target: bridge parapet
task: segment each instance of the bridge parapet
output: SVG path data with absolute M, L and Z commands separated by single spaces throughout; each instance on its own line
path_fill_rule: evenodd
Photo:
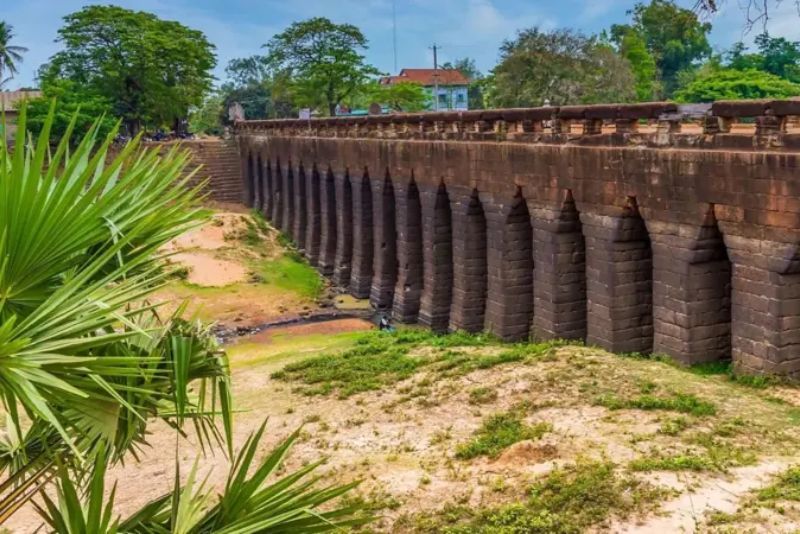
M 360 298 L 369 296 L 375 306 L 403 321 L 418 321 L 437 329 L 487 330 L 506 339 L 545 338 L 580 339 L 616 352 L 653 352 L 667 354 L 687 364 L 732 358 L 740 371 L 800 376 L 800 130 L 794 128 L 800 101 L 761 100 L 694 105 L 663 103 L 551 107 L 244 122 L 236 124 L 244 171 L 242 197 L 291 235 L 313 263 Z
M 259 132 L 285 136 L 309 137 L 511 142 L 600 145 L 613 146 L 640 145 L 654 147 L 672 146 L 685 148 L 726 149 L 800 147 L 800 130 L 790 126 L 792 118 L 800 117 L 800 100 L 749 100 L 745 101 L 719 101 L 712 104 L 678 104 L 667 102 L 479 110 L 457 112 L 401 113 L 367 116 L 245 121 L 236 124 L 237 132 Z

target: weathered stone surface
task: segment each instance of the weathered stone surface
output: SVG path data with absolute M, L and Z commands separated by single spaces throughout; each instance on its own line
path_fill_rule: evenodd
M 318 262 L 320 251 L 322 218 L 321 211 L 320 174 L 316 166 L 313 166 L 311 172 L 306 174 L 307 223 L 306 227 L 305 252 L 310 264 L 314 265 Z
M 348 287 L 351 279 L 353 247 L 353 198 L 349 172 L 335 177 L 336 203 L 337 238 L 333 282 L 340 287 Z
M 336 202 L 337 204 L 335 181 L 333 173 L 330 169 L 328 172 L 320 176 L 320 203 L 321 209 L 320 214 L 321 224 L 320 245 L 319 256 L 317 264 L 320 271 L 324 276 L 330 276 L 334 274 L 337 243 L 337 215 Z
M 307 180 L 304 166 L 300 163 L 293 177 L 294 196 L 292 200 L 294 204 L 294 214 L 292 235 L 296 245 L 302 251 L 304 250 L 307 236 L 307 231 L 306 227 L 308 222 L 306 184 Z
M 451 205 L 452 229 L 453 286 L 449 328 L 453 330 L 462 330 L 470 332 L 478 332 L 484 328 L 487 285 L 487 260 L 486 219 L 477 191 L 463 190 L 452 188 L 449 192 Z
M 350 293 L 357 298 L 366 298 L 370 296 L 373 274 L 374 241 L 373 228 L 372 193 L 369 176 L 365 172 L 362 177 L 353 179 L 352 198 L 353 227 L 352 231 L 353 245 L 350 286 Z
M 443 184 L 437 187 L 423 186 L 420 190 L 422 217 L 423 276 L 424 280 L 419 315 L 419 322 L 438 332 L 446 331 L 450 323 L 450 310 L 453 292 L 453 253 L 452 226 L 449 200 L 446 189 Z
M 397 266 L 397 278 L 394 294 L 392 314 L 395 319 L 404 323 L 415 323 L 418 317 L 423 286 L 423 270 L 422 259 L 423 251 L 420 197 L 416 184 L 412 181 L 408 182 L 402 179 L 395 179 L 394 184 Z
M 372 200 L 374 240 L 373 274 L 370 297 L 370 301 L 373 307 L 379 310 L 391 310 L 398 270 L 397 259 L 397 238 L 395 214 L 395 196 L 393 186 L 388 175 L 386 179 L 372 182 Z

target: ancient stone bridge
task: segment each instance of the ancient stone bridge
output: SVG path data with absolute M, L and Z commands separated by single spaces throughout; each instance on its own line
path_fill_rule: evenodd
M 800 132 L 794 134 L 792 117 L 800 114 L 800 101 L 745 101 L 684 108 L 665 103 L 520 109 L 299 120 L 247 121 L 236 125 L 244 171 L 243 197 L 291 237 L 312 263 L 357 297 L 369 297 L 376 308 L 388 309 L 400 322 L 418 322 L 438 330 L 489 331 L 505 339 L 577 338 L 615 352 L 661 352 L 689 364 L 732 357 L 740 372 L 800 375 Z

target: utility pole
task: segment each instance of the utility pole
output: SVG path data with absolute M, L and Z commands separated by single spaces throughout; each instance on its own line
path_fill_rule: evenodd
M 392 6 L 393 28 L 393 43 L 394 65 L 394 70 L 393 74 L 395 75 L 398 73 L 397 50 L 397 29 L 396 6 L 396 0 L 393 0 Z
M 433 51 L 434 72 L 433 76 L 434 80 L 434 108 L 437 112 L 439 109 L 439 93 L 438 70 L 438 50 L 439 48 L 435 42 L 431 47 Z

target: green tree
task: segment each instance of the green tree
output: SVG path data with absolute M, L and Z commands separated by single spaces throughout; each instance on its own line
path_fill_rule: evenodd
M 675 99 L 682 102 L 712 102 L 716 100 L 754 99 L 765 98 L 786 98 L 800 96 L 800 85 L 781 78 L 770 73 L 756 69 L 740 70 L 725 68 L 711 70 L 704 74 L 699 76 L 693 81 L 675 93 Z
M 740 42 L 735 44 L 726 56 L 729 67 L 737 70 L 755 69 L 762 70 L 793 82 L 800 82 L 800 42 L 793 42 L 781 37 L 773 38 L 767 33 L 763 33 L 754 38 L 758 53 L 748 53 L 745 45 Z
M 223 97 L 222 124 L 228 124 L 227 110 L 235 101 L 242 105 L 247 119 L 285 118 L 296 116 L 298 107 L 294 101 L 293 85 L 287 70 L 277 71 L 271 68 L 266 57 L 255 55 L 245 58 L 239 58 L 231 60 L 226 68 L 228 79 L 221 87 Z
M 364 56 L 359 53 L 367 48 L 367 40 L 358 28 L 349 24 L 336 24 L 325 18 L 317 17 L 305 21 L 293 23 L 290 27 L 274 37 L 265 45 L 268 51 L 267 60 L 271 67 L 277 71 L 290 73 L 297 104 L 313 108 L 322 108 L 330 115 L 334 115 L 337 107 L 341 102 L 367 84 L 371 78 L 380 74 L 376 68 L 366 63 Z
M 58 79 L 69 79 L 88 93 L 99 96 L 111 102 L 114 115 L 123 119 L 128 133 L 136 133 L 143 127 L 156 128 L 166 126 L 181 130 L 190 108 L 201 104 L 212 83 L 211 71 L 216 63 L 214 48 L 201 32 L 186 27 L 177 22 L 161 20 L 151 13 L 129 10 L 114 6 L 89 6 L 64 18 L 65 24 L 59 31 L 59 40 L 64 46 L 64 50 L 55 54 L 40 73 L 43 84 Z
M 199 133 L 218 136 L 223 134 L 222 118 L 223 114 L 223 105 L 224 101 L 223 96 L 215 92 L 208 95 L 201 106 L 195 108 L 190 111 L 189 122 L 189 130 L 194 133 Z
M 487 92 L 488 104 L 498 107 L 539 106 L 548 101 L 553 105 L 630 101 L 635 98 L 633 77 L 629 63 L 596 37 L 589 37 L 569 29 L 543 31 L 537 28 L 521 30 L 516 39 L 504 42 L 501 48 L 501 60 L 483 85 Z
M 189 187 L 190 176 L 183 173 L 190 156 L 176 148 L 164 153 L 157 149 L 144 149 L 136 139 L 112 155 L 110 149 L 116 130 L 101 139 L 94 124 L 71 150 L 73 121 L 53 148 L 50 143 L 55 110 L 54 105 L 37 138 L 29 137 L 26 107 L 21 109 L 13 153 L 0 137 L 0 252 L 3 259 L 0 292 L 0 400 L 6 421 L 0 445 L 0 523 L 42 490 L 42 503 L 37 509 L 53 532 L 68 534 L 95 532 L 240 532 L 320 532 L 363 523 L 369 518 L 355 517 L 356 507 L 324 507 L 354 486 L 319 488 L 311 474 L 320 463 L 314 463 L 271 482 L 297 433 L 293 434 L 262 461 L 255 460 L 263 426 L 247 440 L 236 458 L 223 491 L 217 496 L 191 473 L 184 485 L 177 471 L 173 491 L 153 501 L 121 522 L 113 518 L 114 491 L 104 497 L 105 469 L 136 455 L 148 442 L 148 428 L 157 418 L 182 435 L 192 429 L 202 448 L 221 445 L 227 454 L 233 455 L 233 425 L 229 365 L 208 327 L 181 320 L 182 308 L 169 315 L 147 298 L 171 276 L 159 251 L 164 244 L 207 220 L 210 213 L 199 206 L 201 186 Z M 57 488 L 47 487 L 55 477 Z
M 649 53 L 655 61 L 657 68 L 657 77 L 659 92 L 656 96 L 660 98 L 670 97 L 677 87 L 678 72 L 691 68 L 698 62 L 712 53 L 707 37 L 712 27 L 709 23 L 701 23 L 695 11 L 678 7 L 672 0 L 652 0 L 649 4 L 637 3 L 631 12 L 633 19 L 631 25 L 613 25 L 611 29 L 611 38 L 621 50 L 625 38 L 635 32 L 645 43 Z
M 655 60 L 647 48 L 647 44 L 641 35 L 632 28 L 626 28 L 619 38 L 619 52 L 630 63 L 635 82 L 636 97 L 638 101 L 652 101 L 658 92 L 657 67 Z
M 428 106 L 430 102 L 430 96 L 421 84 L 410 82 L 403 82 L 392 84 L 381 84 L 376 82 L 366 87 L 364 92 L 368 101 L 367 105 L 374 102 L 386 105 L 393 111 L 398 112 L 416 112 L 425 110 Z
M 18 45 L 11 44 L 14 37 L 13 27 L 4 21 L 0 21 L 0 88 L 17 74 L 17 66 L 22 60 L 22 56 L 28 49 Z M 8 72 L 9 76 L 6 79 L 3 71 Z

